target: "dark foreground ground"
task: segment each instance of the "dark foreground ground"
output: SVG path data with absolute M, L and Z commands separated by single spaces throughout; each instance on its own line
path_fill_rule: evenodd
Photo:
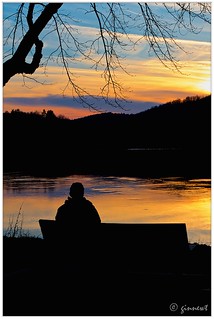
M 76 257 L 63 261 L 59 255 L 49 251 L 43 240 L 38 238 L 3 238 L 3 270 L 4 274 L 3 291 L 3 316 L 10 316 L 97 316 L 142 316 L 146 315 L 157 316 L 188 316 L 211 316 L 211 247 L 204 245 L 196 245 L 192 247 L 186 259 L 182 273 L 159 273 L 157 263 L 157 272 L 128 271 L 125 267 L 118 268 L 113 262 L 111 267 L 103 267 L 92 258 Z

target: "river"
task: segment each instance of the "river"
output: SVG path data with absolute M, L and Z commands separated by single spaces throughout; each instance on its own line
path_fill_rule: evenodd
M 82 182 L 85 188 L 85 197 L 92 201 L 100 215 L 102 222 L 135 223 L 186 223 L 189 242 L 191 243 L 195 242 L 209 244 L 211 243 L 211 179 L 197 179 L 185 180 L 179 177 L 167 178 L 137 178 L 109 176 L 107 177 L 88 175 L 73 175 L 65 177 L 50 178 L 26 176 L 16 173 L 3 175 L 3 221 L 4 231 L 7 231 L 10 226 L 14 225 L 19 211 L 22 230 L 28 234 L 42 237 L 39 227 L 38 219 L 54 219 L 58 207 L 63 204 L 68 195 L 69 189 L 71 184 L 76 181 Z

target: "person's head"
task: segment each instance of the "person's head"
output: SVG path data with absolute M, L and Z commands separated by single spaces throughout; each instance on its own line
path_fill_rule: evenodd
M 76 199 L 78 198 L 82 198 L 84 195 L 84 188 L 82 184 L 83 183 L 77 182 L 76 182 L 72 184 L 70 188 L 70 193 L 69 193 L 71 197 Z

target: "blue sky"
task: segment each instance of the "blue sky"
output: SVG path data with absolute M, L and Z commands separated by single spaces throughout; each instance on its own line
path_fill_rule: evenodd
M 125 97 L 132 104 L 124 102 L 124 110 L 116 109 L 106 105 L 100 97 L 94 100 L 94 106 L 104 111 L 112 111 L 132 113 L 139 112 L 154 105 L 158 105 L 170 100 L 198 94 L 205 95 L 211 91 L 211 25 L 202 23 L 201 19 L 195 19 L 194 24 L 197 28 L 196 33 L 176 30 L 175 35 L 179 45 L 186 51 L 174 50 L 175 57 L 180 61 L 181 73 L 167 69 L 158 61 L 145 39 L 141 39 L 140 45 L 127 51 L 118 53 L 125 58 L 122 62 L 124 67 L 131 75 L 126 75 L 119 68 L 117 72 L 119 81 L 124 87 Z M 77 102 L 79 98 L 73 99 L 71 91 L 67 90 L 63 100 L 62 93 L 67 82 L 61 66 L 56 63 L 57 56 L 52 55 L 54 59 L 50 60 L 47 70 L 42 63 L 35 76 L 38 81 L 45 81 L 45 85 L 23 79 L 20 75 L 13 77 L 4 89 L 4 110 L 10 110 L 14 108 L 20 108 L 27 111 L 32 110 L 52 109 L 56 112 L 71 118 L 87 115 L 89 110 Z M 69 26 L 73 28 L 72 32 L 82 44 L 94 40 L 99 33 L 97 20 L 93 12 L 90 12 L 90 6 L 89 2 L 73 3 L 65 2 L 58 13 L 65 14 L 70 14 Z M 98 96 L 97 90 L 103 80 L 103 66 L 99 66 L 98 70 L 93 69 L 93 64 L 81 57 L 78 52 L 71 64 L 72 75 L 78 85 L 82 87 L 92 95 Z M 125 13 L 132 16 L 136 20 L 129 26 L 128 31 L 130 38 L 134 41 L 139 40 L 142 27 L 139 15 L 139 6 L 134 2 L 121 2 Z M 56 49 L 57 37 L 55 33 L 42 33 L 41 38 L 44 42 L 44 58 Z M 149 2 L 150 6 L 158 16 L 160 20 L 166 21 L 168 25 L 173 21 L 160 2 L 153 4 Z M 3 2 L 3 9 L 4 18 L 10 16 L 17 7 L 18 3 Z M 4 36 L 9 31 L 14 22 L 10 18 L 5 23 Z M 98 9 L 105 10 L 106 3 L 96 3 Z M 74 43 L 69 43 L 70 50 L 74 52 Z M 120 35 L 122 40 L 125 41 L 124 36 Z M 97 58 L 97 53 L 92 56 Z M 110 96 L 110 101 L 114 98 Z M 91 101 L 91 97 L 86 98 Z

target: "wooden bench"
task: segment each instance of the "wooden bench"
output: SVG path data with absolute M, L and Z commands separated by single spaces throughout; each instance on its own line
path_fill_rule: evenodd
M 150 224 L 102 223 L 92 229 L 78 229 L 79 238 L 82 238 L 81 247 L 87 246 L 86 250 L 90 259 L 98 266 L 121 271 L 148 272 L 154 272 L 175 273 L 183 271 L 189 249 L 187 233 L 186 228 L 186 224 L 182 223 L 158 223 Z M 66 254 L 72 254 L 73 239 L 69 240 L 72 236 L 68 233 L 63 242 L 61 240 L 64 234 L 59 231 L 57 224 L 54 220 L 48 220 L 40 219 L 39 222 L 44 240 L 56 248 L 58 243 L 60 247 L 65 247 Z

